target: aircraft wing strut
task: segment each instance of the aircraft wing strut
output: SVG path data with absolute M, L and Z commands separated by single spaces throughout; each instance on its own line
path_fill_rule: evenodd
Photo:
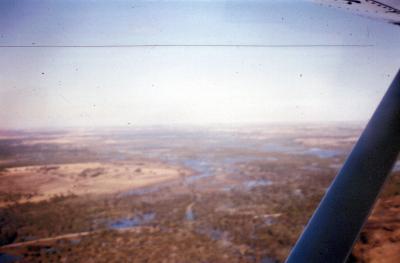
M 345 262 L 353 246 L 364 223 L 368 217 L 383 185 L 397 159 L 400 148 L 400 71 L 399 71 L 356 144 L 316 210 L 285 263 L 314 263 Z

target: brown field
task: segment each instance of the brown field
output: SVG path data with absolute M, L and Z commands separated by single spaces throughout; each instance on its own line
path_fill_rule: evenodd
M 190 173 L 181 168 L 169 166 L 160 163 L 140 162 L 136 163 L 118 162 L 111 163 L 89 162 L 87 163 L 79 163 L 41 166 L 41 165 L 26 166 L 9 168 L 0 173 L 0 178 L 1 182 L 0 191 L 3 195 L 12 194 L 21 196 L 23 198 L 17 199 L 18 203 L 28 202 L 35 202 L 48 200 L 56 196 L 116 193 L 139 188 L 176 179 Z M 13 204 L 14 201 L 0 200 L 0 207 L 7 205 Z

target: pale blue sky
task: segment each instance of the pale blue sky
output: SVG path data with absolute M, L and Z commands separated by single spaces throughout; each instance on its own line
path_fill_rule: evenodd
M 288 121 L 367 121 L 400 65 L 400 27 L 371 20 L 305 1 L 16 1 L 1 1 L 0 6 L 0 45 L 88 45 L 139 44 L 265 44 L 269 45 L 328 44 L 368 44 L 372 47 L 263 48 L 225 47 L 58 48 L 0 48 L 0 128 L 130 125 L 232 123 Z

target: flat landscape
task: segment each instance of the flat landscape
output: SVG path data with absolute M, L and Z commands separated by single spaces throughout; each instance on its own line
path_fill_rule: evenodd
M 326 123 L 322 124 L 283 124 L 194 127 L 165 127 L 35 130 L 0 130 L 0 262 L 259 262 L 264 263 L 283 262 L 321 198 L 359 136 L 363 125 L 351 123 Z M 397 164 L 385 188 L 350 257 L 350 262 L 400 262 L 400 170 Z

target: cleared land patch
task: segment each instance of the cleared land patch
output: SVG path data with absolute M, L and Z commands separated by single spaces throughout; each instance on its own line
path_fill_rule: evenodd
M 90 162 L 86 163 L 80 163 L 53 165 L 40 165 L 9 168 L 4 171 L 0 175 L 1 184 L 0 185 L 0 207 L 17 201 L 21 203 L 29 201 L 34 202 L 46 200 L 56 196 L 65 195 L 100 194 L 115 193 L 130 190 L 177 179 L 189 172 L 181 168 L 154 162 L 112 162 L 108 163 L 98 162 Z

